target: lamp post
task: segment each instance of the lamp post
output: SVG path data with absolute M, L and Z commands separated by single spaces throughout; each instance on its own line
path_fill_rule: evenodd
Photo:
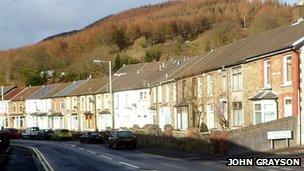
M 3 98 L 4 94 L 4 88 L 5 87 L 1 86 L 1 104 L 2 102 L 1 106 L 2 118 L 2 128 L 0 129 L 4 129 L 5 125 L 4 110 L 4 96 Z
M 115 119 L 114 112 L 114 100 L 113 96 L 112 81 L 112 74 L 111 65 L 111 61 L 107 61 L 98 59 L 96 59 L 92 61 L 94 62 L 93 63 L 99 64 L 102 63 L 108 63 L 109 69 L 109 87 L 110 101 L 109 99 L 110 112 L 112 116 L 112 129 L 116 128 L 115 127 L 115 122 L 114 124 Z M 96 117 L 95 118 L 96 120 Z

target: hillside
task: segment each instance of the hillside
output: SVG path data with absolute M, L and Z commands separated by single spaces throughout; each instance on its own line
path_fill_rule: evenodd
M 186 1 L 172 1 L 156 5 L 151 5 L 129 10 L 118 14 L 109 16 L 98 21 L 80 30 L 59 34 L 48 38 L 36 44 L 29 46 L 0 52 L 0 83 L 5 84 L 32 85 L 36 85 L 54 82 L 60 82 L 69 81 L 86 78 L 90 75 L 96 77 L 107 72 L 106 67 L 92 64 L 92 59 L 97 58 L 101 58 L 105 60 L 112 60 L 116 64 L 113 69 L 115 70 L 123 64 L 134 63 L 143 61 L 162 60 L 166 60 L 172 58 L 180 58 L 187 56 L 201 55 L 215 48 L 281 25 L 289 24 L 299 17 L 298 8 L 296 8 L 270 0 L 262 2 L 258 0 L 249 1 L 245 0 L 188 0 Z

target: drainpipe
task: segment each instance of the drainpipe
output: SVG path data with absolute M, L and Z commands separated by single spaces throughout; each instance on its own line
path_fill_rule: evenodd
M 156 85 L 155 89 L 156 87 L 156 92 L 155 90 L 156 94 L 156 125 L 159 125 L 159 113 L 158 100 L 158 86 Z
M 300 92 L 298 89 L 297 93 L 298 97 L 298 114 L 297 125 L 298 139 L 298 144 L 301 145 L 302 145 L 302 139 L 301 141 L 302 135 L 301 136 L 302 132 L 301 128 L 302 130 L 301 126 L 302 128 L 301 122 L 301 118 L 300 103 Z

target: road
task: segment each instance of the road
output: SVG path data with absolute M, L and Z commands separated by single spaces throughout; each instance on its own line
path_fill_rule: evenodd
M 185 159 L 166 157 L 142 152 L 135 150 L 121 150 L 109 149 L 101 145 L 93 144 L 81 144 L 75 141 L 64 141 L 60 142 L 52 141 L 42 141 L 20 140 L 13 140 L 10 142 L 14 145 L 18 145 L 30 147 L 37 149 L 38 151 L 47 162 L 52 170 L 57 171 L 81 171 L 118 170 L 155 170 L 176 171 L 183 170 L 187 171 L 191 170 L 217 171 L 240 171 L 244 170 L 275 171 L 291 171 L 304 170 L 304 167 L 227 167 L 225 164 L 226 160 L 203 160 L 192 158 Z

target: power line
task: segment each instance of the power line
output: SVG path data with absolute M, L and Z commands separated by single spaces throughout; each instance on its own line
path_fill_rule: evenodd
M 7 4 L 4 8 L 0 9 L 0 14 L 3 12 L 16 2 L 18 0 L 15 0 L 11 1 L 8 5 Z

